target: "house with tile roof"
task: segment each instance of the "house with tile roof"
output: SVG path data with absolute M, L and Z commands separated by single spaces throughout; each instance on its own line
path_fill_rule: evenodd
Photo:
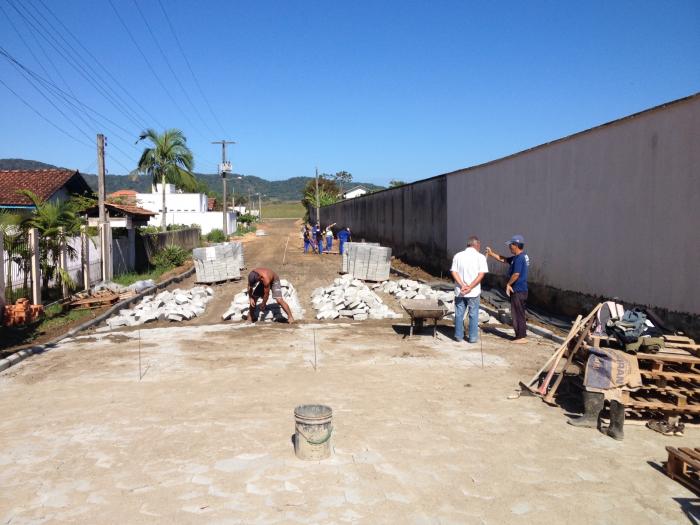
M 40 199 L 51 202 L 67 200 L 71 195 L 91 195 L 93 192 L 79 171 L 66 169 L 41 169 L 39 170 L 0 170 L 0 209 L 6 209 L 16 212 L 24 210 L 33 210 L 34 206 L 31 200 L 19 192 L 22 190 L 29 190 L 36 194 Z

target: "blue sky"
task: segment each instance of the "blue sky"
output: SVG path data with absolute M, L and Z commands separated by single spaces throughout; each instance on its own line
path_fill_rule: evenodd
M 111 0 L 154 69 L 150 69 L 118 19 L 109 0 L 0 0 L 0 45 L 18 61 L 102 115 L 80 121 L 75 109 L 53 100 L 78 126 L 73 125 L 0 56 L 0 78 L 34 109 L 30 109 L 0 83 L 0 156 L 33 159 L 90 172 L 95 172 L 94 134 L 101 131 L 108 135 L 108 172 L 121 174 L 135 166 L 140 149 L 132 144 L 142 127 L 179 127 L 186 133 L 199 172 L 215 172 L 221 149 L 209 142 L 226 138 L 239 142 L 229 152 L 235 171 L 274 180 L 313 174 L 315 165 L 323 172 L 350 171 L 356 180 L 385 184 L 392 179 L 411 181 L 484 162 L 700 91 L 700 1 L 533 1 L 264 2 L 162 0 L 204 94 L 202 98 L 157 1 L 139 1 L 142 18 L 133 0 Z M 36 31 L 39 22 L 58 29 L 60 20 L 100 63 L 95 63 L 64 30 L 47 32 L 64 35 L 82 55 L 78 68 L 96 71 L 123 99 L 120 110 L 86 80 Z M 176 75 L 172 74 L 143 21 L 147 20 Z M 37 115 L 36 111 L 78 139 L 71 139 Z M 109 80 L 103 66 L 119 83 Z

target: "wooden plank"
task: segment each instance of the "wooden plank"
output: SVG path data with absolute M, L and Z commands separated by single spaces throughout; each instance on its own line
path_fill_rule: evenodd
M 671 363 L 679 363 L 700 364 L 700 358 L 691 355 L 687 355 L 665 354 L 661 352 L 657 354 L 652 354 L 640 353 L 636 354 L 637 359 L 642 361 L 647 360 L 656 362 Z
M 686 381 L 700 382 L 700 374 L 677 372 L 663 371 L 661 372 L 645 370 L 640 370 L 641 377 L 653 378 L 678 379 Z
M 652 400 L 642 401 L 632 398 L 624 406 L 635 409 L 646 409 L 666 412 L 692 414 L 700 414 L 700 404 L 693 404 L 682 407 L 672 404 L 659 401 L 650 401 Z
M 670 335 L 664 335 L 663 338 L 665 341 L 670 342 L 689 344 L 693 344 L 696 342 L 691 338 L 686 336 Z
M 690 457 L 696 461 L 700 464 L 700 454 L 697 449 L 693 449 L 685 447 L 679 447 L 679 450 Z

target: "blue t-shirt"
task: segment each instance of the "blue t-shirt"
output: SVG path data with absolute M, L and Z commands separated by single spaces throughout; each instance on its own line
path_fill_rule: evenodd
M 350 235 L 350 233 L 346 230 L 341 230 L 338 234 L 337 236 L 339 240 L 343 242 L 347 242 Z
M 509 268 L 508 277 L 510 278 L 513 274 L 518 273 L 519 275 L 518 279 L 512 284 L 513 291 L 518 292 L 527 292 L 528 290 L 527 282 L 529 262 L 529 258 L 523 251 L 522 253 L 506 259 L 510 266 Z

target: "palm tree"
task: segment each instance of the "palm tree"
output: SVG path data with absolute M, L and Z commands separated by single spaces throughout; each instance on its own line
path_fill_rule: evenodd
M 162 204 L 161 227 L 162 231 L 166 231 L 166 201 L 165 186 L 167 182 L 188 190 L 195 191 L 197 187 L 197 181 L 192 171 L 194 166 L 193 155 L 186 143 L 186 139 L 182 131 L 175 129 L 169 129 L 160 134 L 152 129 L 148 129 L 139 135 L 139 141 L 146 139 L 150 141 L 153 147 L 149 147 L 144 150 L 138 163 L 137 171 L 151 176 L 154 186 L 159 182 L 162 187 Z
M 64 249 L 70 259 L 75 259 L 77 252 L 67 241 L 69 237 L 73 237 L 80 234 L 81 219 L 71 208 L 70 204 L 66 201 L 50 202 L 41 200 L 37 195 L 28 190 L 22 190 L 18 192 L 31 200 L 35 208 L 33 214 L 21 220 L 21 227 L 25 230 L 36 228 L 39 233 L 39 244 L 40 264 L 42 271 L 42 285 L 46 289 L 50 280 L 55 277 L 57 286 L 64 282 L 72 289 L 76 285 L 66 270 L 59 265 L 61 253 Z

